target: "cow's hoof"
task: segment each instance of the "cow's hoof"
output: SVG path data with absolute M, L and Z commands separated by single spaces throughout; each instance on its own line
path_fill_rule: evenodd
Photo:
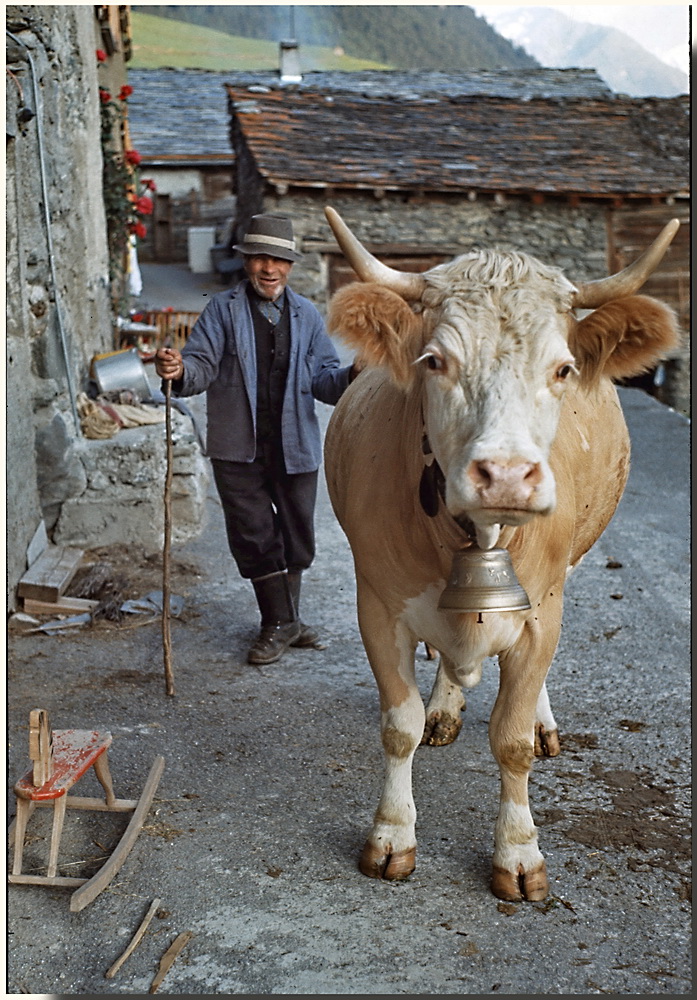
M 442 746 L 447 745 L 455 741 L 462 727 L 462 720 L 445 713 L 435 712 L 427 717 L 423 735 L 421 739 L 421 745 Z
M 415 869 L 416 847 L 403 851 L 392 853 L 382 851 L 368 842 L 362 851 L 359 863 L 359 870 L 368 877 L 392 880 L 402 880 L 408 878 Z
M 513 902 L 524 900 L 531 901 L 537 901 L 544 900 L 548 893 L 548 883 L 545 865 L 543 861 L 536 869 L 525 873 L 521 871 L 517 874 L 494 865 L 491 886 L 493 894 L 500 899 Z
M 554 757 L 560 754 L 561 750 L 559 734 L 557 729 L 547 732 L 541 724 L 537 723 L 535 727 L 535 735 L 534 752 L 536 757 Z

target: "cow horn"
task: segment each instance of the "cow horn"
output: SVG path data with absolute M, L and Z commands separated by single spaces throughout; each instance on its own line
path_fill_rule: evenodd
M 325 206 L 326 217 L 340 247 L 351 266 L 362 281 L 370 281 L 378 283 L 395 292 L 407 300 L 415 300 L 420 298 L 426 283 L 420 274 L 411 272 L 402 272 L 391 268 L 381 262 L 366 250 L 333 208 Z
M 649 248 L 635 261 L 625 269 L 611 276 L 579 285 L 572 304 L 576 308 L 594 309 L 615 298 L 632 295 L 644 284 L 659 264 L 678 230 L 680 223 L 678 219 L 673 219 L 665 227 Z

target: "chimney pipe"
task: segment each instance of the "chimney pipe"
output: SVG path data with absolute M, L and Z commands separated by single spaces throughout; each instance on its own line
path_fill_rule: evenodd
M 303 80 L 300 69 L 299 50 L 297 41 L 293 40 L 280 41 L 280 78 L 282 83 L 299 83 Z

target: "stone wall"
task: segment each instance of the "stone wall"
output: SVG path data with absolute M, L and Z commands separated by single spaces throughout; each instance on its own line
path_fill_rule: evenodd
M 338 193 L 328 198 L 324 192 L 302 193 L 292 191 L 285 195 L 266 193 L 262 210 L 291 216 L 305 258 L 293 267 L 292 288 L 312 299 L 323 312 L 328 302 L 330 259 L 339 251 L 324 214 L 325 203 L 335 208 L 363 243 L 425 250 L 426 255 L 439 246 L 448 254 L 464 253 L 475 246 L 528 252 L 549 265 L 560 267 L 571 281 L 585 281 L 603 277 L 610 272 L 608 234 L 613 231 L 615 210 L 600 203 L 582 202 L 577 208 L 562 200 L 549 199 L 538 206 L 526 198 L 498 200 L 490 197 L 429 196 L 415 199 L 390 193 L 378 200 L 370 192 Z M 689 323 L 685 322 L 686 310 L 677 308 L 677 299 L 689 296 L 689 271 L 685 268 L 676 276 L 673 272 L 674 264 L 667 262 L 647 285 L 646 294 L 654 294 L 683 314 L 682 345 L 656 370 L 657 385 L 651 385 L 651 376 L 635 381 L 664 403 L 689 416 L 690 412 L 690 354 Z M 630 211 L 640 219 L 645 215 L 646 241 L 638 246 L 644 249 L 676 211 L 675 206 L 666 205 L 661 207 L 635 208 Z M 625 260 L 618 267 L 625 267 L 631 260 Z M 688 218 L 682 230 L 689 231 Z
M 166 468 L 166 445 L 164 424 L 120 430 L 115 437 L 107 440 L 82 440 L 75 445 L 74 456 L 83 476 L 83 487 L 79 494 L 62 503 L 53 536 L 54 543 L 85 548 L 127 542 L 141 546 L 148 554 L 161 550 L 164 538 L 164 488 Z M 173 451 L 171 501 L 173 545 L 183 542 L 199 533 L 204 525 L 205 500 L 208 481 L 208 465 L 202 454 L 191 418 L 172 409 L 172 447 Z
M 61 501 L 84 485 L 72 452 L 77 438 L 72 401 L 85 384 L 91 355 L 112 347 L 105 224 L 102 197 L 94 7 L 7 6 L 7 28 L 23 45 L 6 38 L 8 77 L 6 172 L 7 188 L 7 378 L 9 406 L 7 413 L 8 567 L 10 604 L 16 582 L 26 568 L 26 548 L 44 515 L 48 529 Z M 48 228 L 43 209 L 42 162 L 49 210 Z M 31 64 L 34 68 L 38 105 L 34 93 Z
M 121 432 L 109 441 L 84 440 L 76 416 L 78 394 L 88 387 L 91 357 L 114 348 L 114 336 L 109 289 L 106 225 L 102 191 L 102 162 L 96 49 L 101 47 L 101 34 L 93 5 L 11 5 L 6 8 L 7 39 L 6 214 L 7 251 L 6 294 L 7 404 L 6 415 L 7 607 L 16 609 L 16 585 L 27 568 L 27 548 L 43 524 L 50 540 L 86 547 L 135 540 L 154 550 L 161 544 L 164 445 L 161 426 Z M 176 492 L 180 529 L 189 537 L 200 530 L 199 504 L 206 480 L 203 458 L 190 430 L 188 443 L 181 437 L 177 458 L 180 468 Z
M 606 275 L 606 208 L 590 204 L 575 208 L 562 201 L 548 201 L 536 207 L 527 200 L 508 200 L 501 204 L 489 197 L 471 201 L 465 196 L 432 197 L 409 200 L 393 193 L 378 200 L 370 193 L 339 194 L 327 200 L 323 195 L 290 193 L 284 196 L 266 195 L 263 210 L 288 215 L 293 219 L 296 235 L 303 247 L 305 259 L 293 268 L 293 288 L 326 306 L 326 247 L 313 252 L 312 245 L 335 243 L 324 214 L 324 206 L 327 202 L 338 211 L 360 239 L 366 243 L 447 248 L 453 254 L 466 252 L 475 245 L 508 250 L 525 250 L 548 264 L 561 267 L 571 280 L 586 280 Z

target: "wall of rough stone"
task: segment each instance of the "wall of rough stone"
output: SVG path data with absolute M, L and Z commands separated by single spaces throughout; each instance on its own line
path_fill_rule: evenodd
M 293 267 L 292 288 L 312 299 L 323 312 L 327 308 L 330 247 L 336 244 L 324 214 L 324 206 L 331 203 L 363 243 L 431 248 L 442 247 L 454 255 L 478 246 L 509 250 L 524 250 L 550 265 L 560 267 L 571 281 L 588 281 L 608 275 L 608 234 L 613 224 L 612 208 L 585 202 L 573 207 L 567 201 L 550 199 L 537 206 L 527 198 L 498 200 L 481 196 L 473 201 L 464 196 L 410 198 L 390 193 L 378 200 L 370 192 L 336 193 L 328 199 L 324 192 L 299 193 L 293 190 L 283 196 L 266 192 L 262 210 L 291 216 L 305 258 Z M 689 329 L 683 329 L 682 343 L 659 369 L 664 383 L 652 389 L 654 396 L 688 416 L 690 412 L 690 352 Z M 676 211 L 666 205 L 653 235 Z
M 7 6 L 7 28 L 22 44 L 7 39 L 8 86 L 6 159 L 8 267 L 6 291 L 7 307 L 8 399 L 14 402 L 7 412 L 7 492 L 14 500 L 8 508 L 8 575 L 11 586 L 25 570 L 26 547 L 43 516 L 49 529 L 58 503 L 84 486 L 84 476 L 74 454 L 76 436 L 69 383 L 76 393 L 85 387 L 91 354 L 112 348 L 104 210 L 102 201 L 95 33 L 93 7 Z M 51 254 L 45 217 L 41 173 L 42 152 L 50 220 Z M 36 107 L 29 56 L 34 67 L 38 100 Z
M 607 252 L 606 208 L 592 205 L 573 207 L 565 202 L 548 201 L 537 207 L 526 200 L 497 202 L 492 198 L 480 198 L 472 202 L 465 196 L 430 197 L 410 200 L 396 194 L 388 194 L 379 200 L 367 193 L 339 193 L 327 200 L 323 194 L 299 194 L 292 191 L 284 196 L 266 194 L 263 210 L 288 215 L 293 219 L 296 235 L 304 247 L 305 258 L 293 268 L 293 288 L 322 305 L 326 305 L 326 254 L 324 249 L 312 252 L 312 244 L 333 243 L 334 239 L 324 215 L 324 206 L 327 202 L 338 211 L 360 239 L 365 243 L 452 247 L 452 253 L 464 253 L 476 245 L 509 250 L 525 250 L 548 264 L 561 267 L 572 281 L 605 276 Z
M 161 551 L 164 538 L 164 488 L 166 468 L 166 442 L 164 424 L 120 430 L 113 438 L 106 440 L 82 440 L 75 445 L 75 453 L 84 474 L 84 487 L 79 494 L 68 499 L 61 506 L 53 537 L 57 544 L 84 548 L 129 542 L 136 543 L 149 553 Z M 172 485 L 171 489 L 172 543 L 178 544 L 198 534 L 204 526 L 205 499 L 208 480 L 208 465 L 202 454 L 191 418 L 172 409 Z
M 7 415 L 6 450 L 8 611 L 16 607 L 16 585 L 27 567 L 27 549 L 43 519 L 50 540 L 87 547 L 132 540 L 156 550 L 161 543 L 164 446 L 161 427 L 121 432 L 109 441 L 86 441 L 73 418 L 77 395 L 88 387 L 91 357 L 114 348 L 109 290 L 106 227 L 102 191 L 102 165 L 96 49 L 100 38 L 93 5 L 11 5 L 6 8 L 6 26 L 17 41 L 7 38 L 6 221 L 8 264 L 6 282 Z M 176 497 L 180 529 L 189 537 L 200 530 L 199 508 L 207 477 L 198 445 L 181 439 L 177 459 L 180 466 Z M 45 220 L 42 166 L 46 189 L 49 220 Z

